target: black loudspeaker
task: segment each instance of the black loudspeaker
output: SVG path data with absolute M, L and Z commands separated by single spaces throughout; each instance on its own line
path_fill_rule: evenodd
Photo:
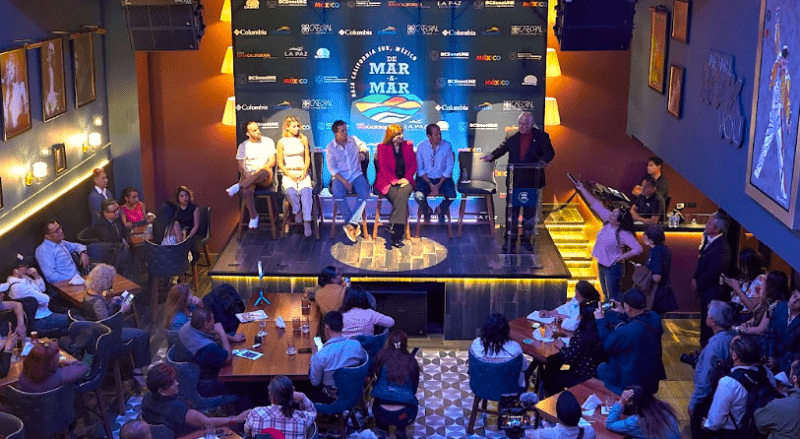
M 632 36 L 633 20 L 636 0 L 558 0 L 556 8 L 556 22 L 554 26 L 554 32 L 560 44 L 560 50 L 569 51 L 628 50 Z
M 369 291 L 374 295 L 377 305 L 377 311 L 383 314 L 391 316 L 395 319 L 395 325 L 390 331 L 402 330 L 409 336 L 423 336 L 427 335 L 427 297 L 425 291 L 385 291 L 370 289 Z
M 202 6 L 198 0 L 122 0 L 122 4 L 125 9 L 130 40 L 134 50 L 143 51 L 198 50 L 200 41 L 205 29 L 202 16 Z

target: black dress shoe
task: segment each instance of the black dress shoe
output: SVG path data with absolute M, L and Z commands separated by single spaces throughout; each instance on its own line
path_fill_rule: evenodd
M 534 249 L 532 244 L 531 242 L 527 240 L 523 240 L 522 243 L 522 248 L 529 253 L 533 253 Z
M 502 253 L 514 253 L 514 249 L 516 248 L 516 244 L 517 244 L 516 240 L 513 240 L 509 242 L 508 241 L 504 241 L 501 248 L 502 249 Z
M 402 240 L 392 240 L 392 247 L 397 248 L 401 248 L 405 246 L 405 245 Z

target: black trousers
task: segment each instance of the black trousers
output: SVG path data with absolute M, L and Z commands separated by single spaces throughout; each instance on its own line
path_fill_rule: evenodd
M 408 206 L 408 202 L 413 190 L 413 186 L 409 184 L 401 187 L 397 185 L 390 186 L 389 190 L 385 196 L 390 202 L 392 206 L 389 223 L 393 224 L 398 224 L 405 225 L 407 222 L 409 213 Z
M 529 241 L 536 225 L 535 223 L 536 207 L 528 207 L 512 206 L 511 211 L 510 229 L 506 233 L 511 235 L 512 242 L 517 241 L 518 231 L 520 210 L 522 210 L 523 224 L 523 240 Z

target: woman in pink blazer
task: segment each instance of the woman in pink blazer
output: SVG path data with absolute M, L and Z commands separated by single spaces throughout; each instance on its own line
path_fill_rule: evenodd
M 390 219 L 391 233 L 391 245 L 396 248 L 404 247 L 402 240 L 408 218 L 408 200 L 414 189 L 414 176 L 417 165 L 412 143 L 404 140 L 402 127 L 395 124 L 387 127 L 383 141 L 377 148 L 376 177 L 375 188 L 389 200 L 392 206 Z

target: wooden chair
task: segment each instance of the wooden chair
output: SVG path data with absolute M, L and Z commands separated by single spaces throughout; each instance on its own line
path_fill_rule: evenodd
M 424 217 L 425 212 L 422 212 L 422 206 L 418 204 L 417 215 L 416 227 L 414 237 L 419 238 L 420 236 L 421 222 L 423 215 Z M 452 238 L 452 219 L 450 210 L 448 205 L 448 210 L 444 213 L 447 219 L 446 223 L 447 223 L 448 238 Z M 428 195 L 427 199 L 440 197 L 441 195 L 436 196 L 432 196 Z
M 322 189 L 322 173 L 324 157 L 322 151 L 315 151 L 311 153 L 312 161 L 311 160 L 312 191 L 312 228 L 316 240 L 320 239 L 320 234 L 319 230 L 322 224 L 323 219 L 320 196 Z M 298 225 L 303 227 L 303 222 L 302 218 L 294 218 L 294 222 L 288 222 L 288 217 L 291 211 L 291 206 L 288 197 L 284 196 L 283 207 L 283 218 L 282 229 L 285 236 L 288 232 L 288 227 Z
M 256 188 L 254 192 L 254 197 L 257 207 L 259 199 L 265 200 L 267 204 L 267 214 L 273 239 L 278 239 L 278 230 L 277 225 L 278 221 L 277 212 L 278 201 L 281 195 L 280 190 L 280 185 L 279 176 L 277 172 L 277 165 L 273 169 L 273 184 L 269 186 Z M 240 200 L 239 228 L 237 239 L 241 239 L 242 231 L 248 227 L 249 215 L 246 218 L 247 207 L 242 195 L 243 189 L 239 190 Z
M 462 170 L 462 174 L 457 185 L 457 190 L 462 196 L 459 210 L 458 225 L 458 237 L 462 237 L 463 221 L 468 197 L 481 197 L 485 199 L 488 217 L 488 222 L 490 229 L 490 235 L 493 239 L 495 235 L 494 207 L 493 196 L 497 191 L 497 185 L 494 174 L 494 163 L 481 161 L 481 152 L 469 150 L 459 151 L 458 160 Z M 470 212 L 478 215 L 482 212 Z
M 338 204 L 336 199 L 334 198 L 332 213 L 330 233 L 330 239 L 334 238 L 337 224 L 336 219 L 338 211 Z M 362 230 L 362 235 L 364 239 L 368 239 L 369 236 L 367 228 L 367 222 L 366 207 L 362 214 L 362 222 L 361 226 Z M 370 151 L 365 151 L 365 160 L 361 162 L 362 172 L 366 179 L 370 156 Z M 358 195 L 354 193 L 348 193 L 345 198 L 354 198 Z M 328 185 L 330 191 L 334 177 L 332 175 Z
M 377 198 L 375 218 L 373 228 L 372 237 L 373 239 L 377 238 L 378 229 L 381 223 L 380 218 L 382 202 L 387 197 L 379 191 L 376 186 L 374 181 L 373 183 L 373 193 Z M 405 228 L 405 239 L 411 239 L 410 228 L 407 217 Z M 373 162 L 376 174 L 376 181 L 379 170 L 377 155 Z M 412 196 L 413 198 L 413 191 Z

